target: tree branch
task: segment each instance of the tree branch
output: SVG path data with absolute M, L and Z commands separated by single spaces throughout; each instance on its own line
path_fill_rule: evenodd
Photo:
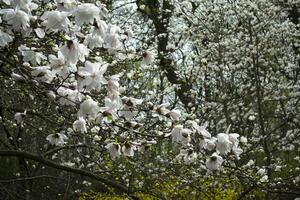
M 40 163 L 53 168 L 77 174 L 88 177 L 101 182 L 108 186 L 116 189 L 120 191 L 129 195 L 129 191 L 126 187 L 115 182 L 111 180 L 106 179 L 100 176 L 94 174 L 90 172 L 66 166 L 60 165 L 54 162 L 44 158 L 38 155 L 23 151 L 11 150 L 0 150 L 0 157 L 17 157 L 32 160 Z

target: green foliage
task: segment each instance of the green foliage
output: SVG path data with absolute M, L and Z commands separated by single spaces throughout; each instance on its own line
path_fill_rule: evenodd
M 203 180 L 199 180 L 198 183 L 185 185 L 183 184 L 179 185 L 179 181 L 177 177 L 172 177 L 172 181 L 155 181 L 153 184 L 155 191 L 146 191 L 136 192 L 135 195 L 142 200 L 156 200 L 161 199 L 162 196 L 165 199 L 182 199 L 196 200 L 200 199 L 204 200 L 208 200 L 212 199 L 217 200 L 232 200 L 237 199 L 237 196 L 239 189 L 236 182 L 233 182 L 229 180 L 224 180 L 220 181 L 212 180 L 207 181 Z M 92 191 L 87 193 L 83 193 L 78 200 L 124 200 L 129 197 L 122 195 L 118 195 L 98 193 Z

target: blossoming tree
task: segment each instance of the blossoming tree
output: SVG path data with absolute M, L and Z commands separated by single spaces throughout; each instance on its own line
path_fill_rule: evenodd
M 32 0 L 1 0 L 0 19 L 0 80 L 1 84 L 0 107 L 0 153 L 1 165 L 8 175 L 1 175 L 1 196 L 30 199 L 58 198 L 71 199 L 89 190 L 110 194 L 122 194 L 133 199 L 140 199 L 140 193 L 163 199 L 178 198 L 175 191 L 183 187 L 191 191 L 195 199 L 215 194 L 211 187 L 221 184 L 228 185 L 236 192 L 238 198 L 251 197 L 259 189 L 267 200 L 285 194 L 297 196 L 299 173 L 297 152 L 299 144 L 298 112 L 299 24 L 290 14 L 299 12 L 294 10 L 295 2 L 282 3 L 259 0 L 253 1 L 192 1 L 148 0 L 103 2 L 99 1 L 51 0 L 36 1 Z M 175 195 L 171 197 L 159 188 L 164 183 L 171 185 Z

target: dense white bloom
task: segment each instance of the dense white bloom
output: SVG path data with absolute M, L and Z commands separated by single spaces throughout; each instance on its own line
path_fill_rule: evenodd
M 30 20 L 29 15 L 25 12 L 21 10 L 17 9 L 1 9 L 0 12 L 0 14 L 4 14 L 4 15 L 3 19 L 7 21 L 8 24 L 12 25 L 12 28 L 16 31 L 22 30 L 20 29 L 26 30 L 30 27 L 30 23 L 29 25 Z
M 10 35 L 0 30 L 0 47 L 4 47 L 5 46 L 9 43 L 13 41 L 13 36 Z
M 51 134 L 46 137 L 46 141 L 47 139 L 51 145 L 62 146 L 64 145 L 66 139 L 68 139 L 67 136 L 61 133 L 54 133 L 56 134 Z
M 217 144 L 216 146 L 217 152 L 221 154 L 221 155 L 225 155 L 231 151 L 231 146 L 232 144 L 229 139 L 229 135 L 225 133 L 219 133 L 217 136 Z
M 73 14 L 75 17 L 75 21 L 78 26 L 80 26 L 84 24 L 93 23 L 94 19 L 95 19 L 99 18 L 100 10 L 98 7 L 93 4 L 89 3 L 85 3 L 80 5 L 75 9 L 75 10 Z
M 99 106 L 98 108 L 98 103 L 89 97 L 85 101 L 80 104 L 80 108 L 78 112 L 78 116 L 80 117 L 80 116 L 85 118 L 94 119 L 96 118 L 98 113 L 100 110 Z
M 86 133 L 87 132 L 86 123 L 85 119 L 83 117 L 79 117 L 78 120 L 76 120 L 73 124 L 73 129 L 76 131 L 78 131 L 82 133 Z
M 210 171 L 219 170 L 223 162 L 223 158 L 216 153 L 213 153 L 212 156 L 209 157 L 206 161 L 206 165 L 207 169 L 212 170 Z
M 74 40 L 68 40 L 65 45 L 63 45 L 60 49 L 60 50 L 62 54 L 66 60 L 67 61 L 71 63 L 76 64 L 78 61 L 79 60 L 83 62 L 85 60 L 85 56 L 88 56 L 89 52 L 89 51 L 85 45 L 81 44 Z
M 41 24 L 47 27 L 45 29 L 56 32 L 60 30 L 65 31 L 67 31 L 69 26 L 72 24 L 68 18 L 69 13 L 65 12 L 55 11 L 47 11 L 42 15 L 41 19 L 42 19 L 45 21 Z
M 121 152 L 121 148 L 119 144 L 115 143 L 111 142 L 113 143 L 110 143 L 106 145 L 106 149 L 109 151 L 110 155 L 112 158 L 113 159 L 120 157 L 122 153 Z
M 83 79 L 80 82 L 79 88 L 80 90 L 84 88 L 85 88 L 86 91 L 90 91 L 93 89 L 100 91 L 101 87 L 102 84 L 106 84 L 107 82 L 103 75 L 106 71 L 107 70 L 107 66 L 106 64 L 96 63 L 92 63 L 88 61 L 85 62 L 85 67 L 80 67 L 78 71 L 79 77 L 80 75 Z
M 131 144 L 127 143 L 125 143 L 123 147 L 122 145 L 122 151 L 125 156 L 129 156 L 130 157 L 134 156 L 134 154 L 135 146 Z

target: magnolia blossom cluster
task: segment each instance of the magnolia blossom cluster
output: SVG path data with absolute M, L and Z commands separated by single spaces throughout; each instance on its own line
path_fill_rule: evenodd
M 49 35 L 59 34 L 59 42 L 44 49 L 23 44 L 19 46 L 18 50 L 23 60 L 23 67 L 31 72 L 25 78 L 13 72 L 12 77 L 20 79 L 34 78 L 37 84 L 55 85 L 49 89 L 47 96 L 56 101 L 62 106 L 69 106 L 77 111 L 77 118 L 72 125 L 72 134 L 66 135 L 64 131 L 48 135 L 46 139 L 51 145 L 62 146 L 66 144 L 73 134 L 87 135 L 98 127 L 108 127 L 115 126 L 115 132 L 123 132 L 120 136 L 115 133 L 110 134 L 105 140 L 103 145 L 108 151 L 114 160 L 122 155 L 131 157 L 135 155 L 135 151 L 144 152 L 148 146 L 159 142 L 154 139 L 142 138 L 143 134 L 134 130 L 142 125 L 137 121 L 142 117 L 138 109 L 146 104 L 146 100 L 138 98 L 123 96 L 120 87 L 120 74 L 110 75 L 106 73 L 110 65 L 99 56 L 91 55 L 96 48 L 104 48 L 112 55 L 117 55 L 121 49 L 120 35 L 121 31 L 119 27 L 106 23 L 107 9 L 101 4 L 82 3 L 72 0 L 56 0 L 52 6 L 53 10 L 46 11 L 38 15 L 34 15 L 35 11 L 39 9 L 37 4 L 30 0 L 19 1 L 15 0 L 5 0 L 6 8 L 0 10 L 0 14 L 8 27 L 6 27 L 7 32 L 0 31 L 0 47 L 7 46 L 14 38 L 14 33 L 21 33 L 23 37 L 35 36 L 41 39 Z M 171 137 L 173 142 L 181 145 L 180 155 L 186 164 L 195 161 L 200 155 L 206 152 L 211 154 L 206 161 L 206 167 L 210 170 L 217 170 L 221 167 L 224 157 L 232 151 L 238 159 L 242 151 L 239 147 L 239 134 L 229 133 L 229 129 L 224 133 L 219 133 L 214 137 L 206 130 L 207 125 L 199 126 L 196 122 L 192 122 L 192 128 L 186 128 L 182 125 L 175 125 L 171 132 L 164 135 L 163 139 Z M 153 113 L 152 117 L 161 122 L 169 120 L 176 124 L 181 120 L 181 112 L 176 109 L 170 109 L 170 104 L 164 103 L 147 110 Z M 150 65 L 155 57 L 148 51 L 143 54 L 142 65 Z M 22 118 L 27 112 L 22 113 L 16 113 L 15 118 L 18 124 L 22 122 Z M 126 29 L 125 33 L 127 38 L 132 36 L 132 32 Z M 94 142 L 101 142 L 100 136 L 94 136 Z M 100 93 L 104 98 L 99 102 L 96 97 Z M 203 152 L 195 151 L 199 146 Z M 35 24 L 34 31 L 31 24 Z M 139 135 L 135 139 L 133 135 Z
M 230 126 L 225 133 L 218 133 L 215 137 L 210 134 L 207 130 L 208 123 L 206 123 L 202 126 L 199 126 L 195 121 L 191 121 L 192 129 L 185 128 L 181 125 L 176 125 L 171 132 L 165 135 L 165 137 L 171 136 L 173 142 L 181 144 L 182 149 L 177 158 L 183 158 L 184 163 L 189 163 L 193 162 L 197 159 L 198 155 L 193 149 L 200 148 L 205 152 L 212 152 L 212 155 L 207 158 L 206 163 L 206 167 L 211 171 L 220 169 L 223 162 L 223 157 L 227 155 L 232 152 L 238 160 L 240 155 L 243 151 L 239 146 L 239 134 L 233 133 L 229 133 Z

